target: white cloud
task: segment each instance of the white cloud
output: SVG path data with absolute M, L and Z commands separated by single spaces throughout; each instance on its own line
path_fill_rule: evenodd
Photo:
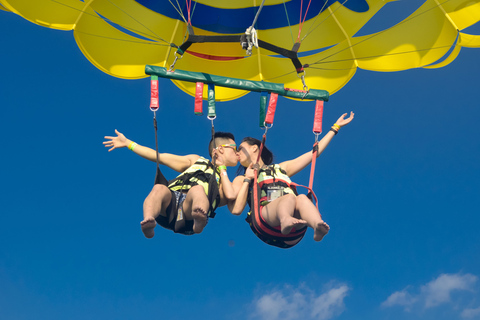
M 387 298 L 387 300 L 383 302 L 381 306 L 384 307 L 391 307 L 397 305 L 402 306 L 404 307 L 406 311 L 410 311 L 411 306 L 412 306 L 417 302 L 418 298 L 414 297 L 409 293 L 408 294 L 407 289 L 403 289 L 405 290 L 395 292 Z
M 436 279 L 430 282 L 421 288 L 421 293 L 425 298 L 425 307 L 428 308 L 440 305 L 440 304 L 448 302 L 451 300 L 451 295 L 452 291 L 459 291 L 472 290 L 473 286 L 477 280 L 476 276 L 469 274 L 462 275 L 456 274 L 442 274 Z
M 435 279 L 420 287 L 417 293 L 412 293 L 409 287 L 401 291 L 394 292 L 380 305 L 383 307 L 388 307 L 399 306 L 403 307 L 405 311 L 410 311 L 415 307 L 427 309 L 439 306 L 448 303 L 452 301 L 452 294 L 455 292 L 473 291 L 478 278 L 477 276 L 470 274 L 464 274 L 459 273 L 455 274 L 443 274 Z M 465 309 L 461 315 L 465 318 L 474 317 L 480 313 L 480 308 L 478 309 Z
M 479 307 L 475 309 L 468 308 L 462 311 L 461 316 L 464 318 L 471 319 L 473 318 L 480 319 L 480 307 Z
M 321 294 L 317 294 L 312 290 L 303 285 L 296 288 L 290 286 L 286 286 L 282 289 L 277 289 L 268 293 L 263 295 L 254 301 L 255 310 L 253 316 L 263 320 L 278 320 L 276 319 L 289 320 L 298 319 L 327 320 L 342 313 L 345 310 L 344 299 L 350 289 L 347 285 L 340 284 L 330 288 Z
M 334 288 L 316 298 L 313 305 L 312 316 L 314 319 L 323 320 L 329 319 L 336 315 L 341 314 L 345 308 L 344 299 L 348 293 L 349 289 L 345 284 L 337 288 Z

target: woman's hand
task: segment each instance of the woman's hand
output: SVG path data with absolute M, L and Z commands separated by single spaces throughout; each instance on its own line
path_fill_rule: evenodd
M 336 122 L 337 125 L 341 127 L 345 126 L 346 125 L 352 121 L 354 117 L 354 113 L 352 112 L 351 111 L 349 118 L 345 119 L 344 119 L 347 114 L 348 113 L 345 113 L 342 115 L 340 117 Z
M 245 174 L 245 178 L 251 179 L 253 180 L 255 176 L 255 172 L 253 168 L 253 163 L 249 163 L 251 164 L 246 168 Z

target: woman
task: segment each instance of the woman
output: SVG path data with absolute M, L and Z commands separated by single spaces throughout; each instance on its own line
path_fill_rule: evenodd
M 237 151 L 238 160 L 245 169 L 245 175 L 239 176 L 233 182 L 234 189 L 238 192 L 236 200 L 229 203 L 229 210 L 236 215 L 240 215 L 248 201 L 250 208 L 247 219 L 254 233 L 265 243 L 282 248 L 289 248 L 297 244 L 303 237 L 308 226 L 314 230 L 314 241 L 321 241 L 329 230 L 328 224 L 324 222 L 318 210 L 309 198 L 303 194 L 298 195 L 294 187 L 290 185 L 290 177 L 298 173 L 311 163 L 312 159 L 311 151 L 304 154 L 294 159 L 277 164 L 273 164 L 273 154 L 264 146 L 258 163 L 259 167 L 257 180 L 259 189 L 259 203 L 260 207 L 257 215 L 250 204 L 253 197 L 252 184 L 254 176 L 253 165 L 257 160 L 261 142 L 254 138 L 247 137 L 243 139 Z M 339 129 L 352 121 L 354 115 L 352 111 L 349 118 L 345 119 L 346 113 L 341 116 L 326 135 L 319 141 L 317 157 L 323 152 Z

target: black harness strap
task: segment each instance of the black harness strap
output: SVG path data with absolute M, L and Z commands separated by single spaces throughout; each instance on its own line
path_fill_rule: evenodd
M 213 174 L 211 176 L 209 180 L 209 185 L 208 198 L 210 205 L 210 217 L 214 218 L 216 214 L 212 205 L 214 199 L 216 199 L 219 195 L 219 185 L 216 178 L 217 167 L 216 164 L 216 158 L 212 157 Z M 212 137 L 213 149 L 214 151 L 216 149 L 215 134 L 215 130 L 213 122 L 213 118 L 212 121 L 211 119 L 212 123 L 211 133 Z
M 261 48 L 274 52 L 290 59 L 294 65 L 297 72 L 302 72 L 303 70 L 303 66 L 300 61 L 298 57 L 297 51 L 298 51 L 300 44 L 298 43 L 295 44 L 292 50 L 285 49 L 261 40 L 258 40 L 258 44 Z
M 157 166 L 155 179 L 154 184 L 161 184 L 167 186 L 168 186 L 168 182 L 167 180 L 162 173 L 159 166 L 159 161 L 158 142 L 157 123 L 156 117 L 154 112 L 154 119 L 153 117 L 154 123 L 155 134 L 156 154 L 156 166 Z
M 247 41 L 245 34 L 239 35 L 216 35 L 212 36 L 202 35 L 195 35 L 190 27 L 188 31 L 188 35 L 189 34 L 187 39 L 182 45 L 178 47 L 177 52 L 178 54 L 183 55 L 193 43 L 205 43 L 240 42 L 243 48 L 245 48 Z M 298 42 L 293 46 L 292 50 L 285 49 L 261 40 L 258 40 L 258 45 L 262 48 L 273 52 L 283 56 L 290 59 L 294 65 L 297 73 L 302 72 L 304 67 L 301 63 L 298 57 L 297 53 L 300 46 Z

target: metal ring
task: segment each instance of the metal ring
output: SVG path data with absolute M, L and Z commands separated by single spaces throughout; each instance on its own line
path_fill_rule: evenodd
M 207 116 L 208 121 L 209 120 L 213 120 L 212 121 L 216 119 L 216 116 L 210 117 L 212 116 Z
M 303 73 L 300 77 L 299 74 L 301 74 L 297 72 L 297 77 L 300 78 L 304 77 L 305 75 L 305 70 L 303 70 Z
M 264 122 L 264 127 L 267 129 L 269 129 L 273 127 L 273 122 L 272 124 L 268 124 Z M 269 125 L 271 126 L 268 126 Z

